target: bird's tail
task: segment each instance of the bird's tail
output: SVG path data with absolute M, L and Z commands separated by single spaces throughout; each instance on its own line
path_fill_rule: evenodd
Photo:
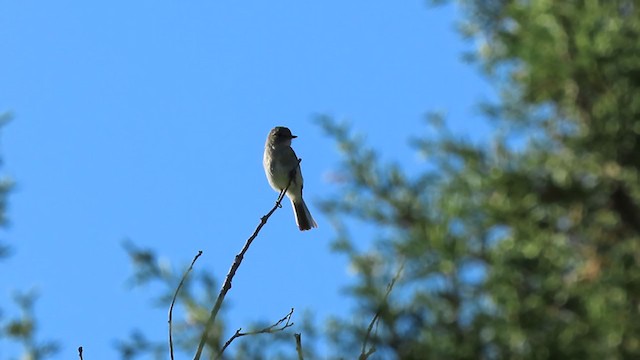
M 310 213 L 303 199 L 292 200 L 292 203 L 297 226 L 302 231 L 309 230 L 312 228 L 318 228 L 317 224 Z

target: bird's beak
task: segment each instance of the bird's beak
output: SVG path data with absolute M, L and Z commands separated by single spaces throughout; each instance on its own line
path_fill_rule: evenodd
M 293 138 L 297 138 L 297 136 L 293 135 L 291 136 L 292 140 Z

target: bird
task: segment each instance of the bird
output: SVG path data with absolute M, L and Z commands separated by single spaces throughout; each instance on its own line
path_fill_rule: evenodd
M 289 128 L 282 126 L 276 126 L 269 133 L 266 140 L 263 158 L 263 164 L 266 176 L 271 187 L 276 191 L 281 193 L 287 187 L 286 195 L 290 199 L 294 212 L 296 223 L 300 231 L 309 230 L 318 226 L 311 214 L 303 199 L 303 179 L 301 171 L 300 162 L 291 146 L 292 140 L 297 137 L 291 133 Z

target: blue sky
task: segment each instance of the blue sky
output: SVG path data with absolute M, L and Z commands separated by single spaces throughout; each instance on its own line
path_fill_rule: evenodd
M 271 127 L 284 124 L 300 137 L 293 142 L 305 175 L 305 197 L 320 227 L 302 234 L 296 229 L 289 203 L 275 213 L 250 250 L 235 279 L 226 314 L 230 331 L 258 320 L 277 320 L 291 308 L 312 310 L 320 321 L 330 314 L 347 314 L 353 305 L 340 290 L 351 281 L 346 260 L 328 249 L 334 232 L 316 206 L 318 200 L 337 191 L 326 175 L 337 168 L 340 156 L 334 144 L 311 120 L 319 113 L 346 120 L 388 159 L 400 161 L 410 170 L 420 171 L 425 165 L 407 145 L 407 139 L 423 131 L 422 119 L 427 111 L 445 111 L 451 128 L 471 137 L 487 134 L 474 105 L 490 91 L 475 69 L 461 61 L 461 52 L 470 48 L 453 29 L 461 14 L 453 6 L 430 8 L 422 1 L 201 1 L 128 1 L 88 2 L 67 0 L 52 2 L 0 2 L 0 112 L 11 111 L 15 119 L 3 129 L 1 148 L 5 173 L 17 182 L 8 212 L 11 223 L 1 236 L 14 248 L 14 255 L 0 263 L 0 305 L 9 317 L 15 310 L 9 300 L 14 291 L 35 288 L 41 296 L 35 309 L 41 322 L 40 337 L 58 339 L 63 347 L 56 359 L 74 357 L 80 344 L 93 359 L 117 358 L 112 341 L 124 338 L 132 328 L 140 328 L 152 338 L 166 339 L 166 309 L 152 307 L 150 290 L 128 288 L 125 284 L 133 269 L 121 245 L 124 238 L 153 249 L 174 266 L 186 266 L 198 250 L 205 252 L 196 265 L 222 280 L 234 256 L 278 195 L 269 188 L 261 166 L 264 141 Z M 18 354 L 6 340 L 0 340 L 0 359 Z M 356 241 L 365 249 L 369 240 L 364 236 Z

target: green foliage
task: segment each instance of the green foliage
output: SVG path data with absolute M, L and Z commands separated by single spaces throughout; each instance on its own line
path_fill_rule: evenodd
M 15 294 L 14 300 L 20 309 L 21 313 L 19 316 L 0 323 L 0 337 L 4 337 L 21 345 L 23 349 L 21 359 L 30 360 L 42 360 L 51 356 L 58 352 L 59 348 L 57 343 L 52 341 L 40 341 L 36 339 L 36 335 L 38 324 L 34 309 L 37 296 L 35 291 Z
M 352 358 L 364 338 L 369 320 L 382 309 L 381 323 L 374 337 L 379 358 L 422 359 L 541 359 L 554 358 L 625 359 L 640 358 L 640 46 L 640 9 L 635 1 L 519 1 L 462 1 L 469 14 L 463 30 L 481 45 L 476 59 L 502 92 L 499 103 L 483 105 L 489 119 L 494 120 L 498 131 L 490 143 L 473 144 L 446 131 L 439 116 L 432 115 L 429 122 L 437 135 L 415 137 L 413 144 L 426 158 L 422 174 L 410 176 L 399 164 L 383 164 L 375 150 L 367 147 L 345 126 L 325 118 L 319 121 L 326 132 L 336 139 L 344 155 L 340 191 L 324 203 L 324 210 L 333 220 L 339 233 L 334 247 L 350 258 L 359 278 L 350 290 L 359 305 L 354 319 L 334 319 L 331 324 L 336 347 Z M 355 243 L 362 243 L 361 232 L 349 235 L 352 222 L 347 218 L 379 227 L 378 237 L 370 249 L 358 250 Z M 380 300 L 386 285 L 399 263 L 405 263 L 405 273 L 387 303 Z

